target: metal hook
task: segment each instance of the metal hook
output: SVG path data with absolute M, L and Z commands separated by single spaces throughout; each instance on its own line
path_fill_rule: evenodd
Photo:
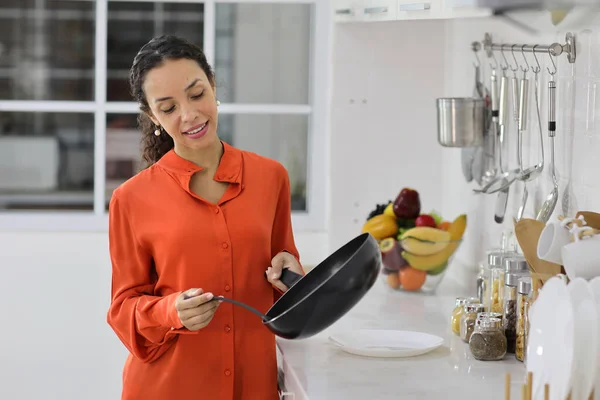
M 526 69 L 521 66 L 521 71 L 525 73 L 529 71 L 530 67 L 527 60 L 525 56 L 524 49 L 525 45 L 522 45 L 521 50 L 525 63 L 527 66 L 527 68 Z
M 535 59 L 537 66 L 538 67 L 531 67 L 533 72 L 536 74 L 540 72 L 541 71 L 541 67 L 536 55 L 535 54 L 535 50 L 538 45 L 534 45 L 533 50 L 533 55 Z
M 554 62 L 553 57 L 549 48 L 548 52 L 550 59 L 554 68 L 554 72 L 551 71 L 549 67 L 547 67 L 548 73 L 552 76 L 556 74 L 557 72 L 556 64 Z
M 515 73 L 518 71 L 519 67 L 519 65 L 514 52 L 514 46 L 517 46 L 514 44 L 512 45 L 511 46 L 511 52 L 515 62 L 515 68 L 512 67 L 512 65 L 510 65 L 510 69 Z
M 506 71 L 509 67 L 509 63 L 506 58 L 504 51 L 504 47 L 505 46 L 501 45 L 500 49 L 502 57 L 503 57 L 506 64 L 507 65 L 504 65 L 500 64 L 501 69 L 504 71 Z
M 493 58 L 495 65 L 492 65 L 491 61 L 489 64 L 491 69 L 495 71 L 498 67 L 498 63 L 496 57 L 495 58 L 495 53 L 491 52 L 491 57 Z
M 472 45 L 472 50 L 477 61 L 477 63 L 473 63 L 473 64 L 475 68 L 479 68 L 481 66 L 481 62 L 478 55 L 478 51 L 480 50 L 481 46 L 482 45 L 478 42 L 473 42 Z

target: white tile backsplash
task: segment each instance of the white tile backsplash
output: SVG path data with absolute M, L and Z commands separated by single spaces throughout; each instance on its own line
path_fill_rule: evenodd
M 600 94 L 598 85 L 600 74 L 600 26 L 571 31 L 576 34 L 577 59 L 574 64 L 569 63 L 565 54 L 554 59 L 558 70 L 555 76 L 557 105 L 556 120 L 557 124 L 555 164 L 559 181 L 559 200 L 552 219 L 563 213 L 563 204 L 569 215 L 573 215 L 579 210 L 600 211 L 600 181 L 596 177 L 599 170 L 597 159 L 600 154 Z M 482 38 L 485 32 L 491 32 L 496 42 L 537 44 L 564 43 L 566 31 L 543 35 L 528 35 L 500 20 L 450 21 L 448 38 L 454 50 L 446 74 L 446 94 L 450 96 L 464 95 L 466 90 L 471 90 L 466 79 L 452 79 L 457 70 L 469 68 L 473 55 L 469 48 L 469 42 Z M 549 67 L 553 69 L 550 57 L 544 54 L 536 54 L 542 70 L 539 74 L 539 104 L 545 160 L 544 171 L 539 178 L 527 184 L 529 196 L 524 217 L 533 219 L 552 188 L 550 161 L 550 142 L 547 132 Z M 478 225 L 487 247 L 499 245 L 502 229 L 511 229 L 512 219 L 520 205 L 523 183 L 511 186 L 509 205 L 503 226 L 498 226 L 493 220 L 493 208 L 495 196 L 486 196 L 483 207 L 484 223 Z M 540 160 L 539 128 L 535 98 L 535 76 L 530 69 L 527 76 L 530 80 L 528 126 L 524 134 L 524 165 L 533 165 Z M 511 123 L 507 134 L 510 168 L 516 168 L 517 136 L 515 124 Z M 463 190 L 473 188 L 476 184 L 466 184 L 463 179 L 460 185 L 461 200 L 449 206 L 459 208 L 465 197 L 473 196 Z M 460 170 L 456 168 L 446 174 L 448 181 L 456 182 L 456 177 L 461 178 Z M 487 57 L 482 60 L 487 84 L 491 68 Z M 537 65 L 532 53 L 525 53 L 529 67 Z M 515 58 L 523 66 L 523 54 L 515 48 Z M 470 260 L 481 258 L 481 251 L 465 257 Z M 450 151 L 446 158 L 460 159 L 459 153 Z M 511 52 L 507 51 L 505 55 L 510 64 L 515 65 Z M 571 182 L 569 196 L 563 197 L 569 181 Z M 495 56 L 499 62 L 505 61 L 497 51 Z
M 564 43 L 566 32 L 531 36 L 503 20 L 491 19 L 451 21 L 415 21 L 337 26 L 335 38 L 332 129 L 332 178 L 331 235 L 333 247 L 357 232 L 366 213 L 376 202 L 391 199 L 402 186 L 412 186 L 424 192 L 425 211 L 437 207 L 449 218 L 467 212 L 469 217 L 469 230 L 458 256 L 463 263 L 474 266 L 482 259 L 485 249 L 499 244 L 503 230 L 510 230 L 520 202 L 523 184 L 512 185 L 504 224 L 494 223 L 493 210 L 495 196 L 473 195 L 472 190 L 477 184 L 464 182 L 460 165 L 460 150 L 443 148 L 437 143 L 435 99 L 442 96 L 472 96 L 474 85 L 473 55 L 470 42 L 483 39 L 485 32 L 491 32 L 496 42 L 537 44 Z M 557 58 L 557 111 L 556 162 L 560 198 L 553 219 L 562 213 L 562 199 L 572 171 L 569 201 L 569 214 L 584 210 L 600 212 L 600 185 L 598 160 L 600 156 L 600 25 L 572 31 L 577 35 L 577 61 L 569 65 L 564 54 Z M 547 129 L 547 93 L 549 56 L 537 54 L 542 69 L 539 75 L 540 116 L 545 157 L 545 168 L 541 177 L 528 184 L 529 199 L 524 217 L 533 218 L 552 187 L 550 176 L 550 150 Z M 533 74 L 530 73 L 529 127 L 524 134 L 524 164 L 529 165 L 540 159 L 539 130 L 535 105 Z M 510 168 L 516 168 L 517 139 L 515 127 L 511 122 L 507 133 Z M 480 53 L 486 85 L 489 81 L 490 61 Z M 526 53 L 529 66 L 536 65 L 532 53 Z M 515 49 L 515 58 L 522 64 L 523 54 Z M 507 60 L 514 65 L 512 53 L 504 52 Z M 495 55 L 499 62 L 505 61 L 499 53 Z M 343 178 L 351 178 L 350 183 L 342 182 Z M 361 103 L 361 95 L 367 100 L 367 104 Z M 356 103 L 350 104 L 349 99 L 355 97 Z

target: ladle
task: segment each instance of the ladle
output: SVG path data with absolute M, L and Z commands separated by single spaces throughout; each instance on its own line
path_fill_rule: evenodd
M 548 116 L 549 120 L 548 125 L 548 134 L 551 145 L 551 158 L 550 162 L 551 166 L 551 173 L 553 184 L 553 188 L 540 209 L 536 218 L 539 221 L 547 223 L 554 211 L 559 197 L 558 188 L 558 181 L 556 176 L 555 163 L 555 145 L 556 123 L 555 119 L 556 107 L 556 83 L 553 79 L 556 72 L 556 66 L 553 73 L 548 67 L 551 79 L 548 83 L 548 97 L 549 107 Z M 551 55 L 550 56 L 551 60 L 554 66 L 554 62 Z
M 511 170 L 505 171 L 501 168 L 499 173 L 496 178 L 490 181 L 480 189 L 472 189 L 476 193 L 492 194 L 507 190 L 510 185 L 514 182 L 522 169 L 520 165 L 519 167 Z M 520 96 L 519 91 L 519 81 L 517 74 L 519 67 L 518 63 L 514 54 L 514 49 L 511 49 L 512 54 L 515 61 L 515 68 L 510 64 L 506 58 L 503 52 L 502 53 L 506 63 L 510 68 L 513 73 L 511 80 L 512 102 L 513 118 L 515 125 L 519 125 L 519 100 Z M 504 113 L 500 109 L 500 137 L 503 138 L 506 130 L 506 108 Z M 502 99 L 502 93 L 503 87 L 506 95 L 506 78 L 503 74 L 504 83 L 501 82 L 501 93 L 500 108 L 505 107 L 507 98 Z M 529 69 L 522 69 L 524 73 Z M 502 165 L 502 157 L 500 162 Z
M 543 172 L 545 158 L 544 151 L 539 101 L 539 83 L 538 74 L 541 69 L 538 62 L 538 66 L 531 68 L 534 73 L 535 79 L 535 92 L 536 108 L 539 132 L 539 139 L 541 150 L 541 161 L 537 164 L 525 170 L 523 168 L 523 163 L 522 159 L 523 147 L 522 138 L 523 132 L 526 128 L 527 107 L 528 99 L 528 81 L 526 78 L 526 73 L 529 69 L 529 65 L 523 51 L 523 56 L 528 68 L 522 68 L 524 75 L 520 82 L 519 126 L 518 147 L 518 154 L 519 166 L 521 170 L 516 179 L 524 183 L 522 201 L 517 213 L 517 221 L 522 218 L 528 198 L 527 182 L 536 178 Z
M 536 108 L 539 132 L 539 139 L 541 150 L 541 161 L 538 163 L 524 170 L 521 167 L 521 172 L 517 175 L 516 179 L 525 182 L 531 181 L 537 178 L 542 172 L 544 168 L 545 157 L 543 143 L 543 135 L 541 121 L 539 99 L 539 83 L 538 74 L 541 69 L 538 62 L 538 67 L 531 67 L 531 68 L 535 75 L 535 92 Z M 519 110 L 521 115 L 519 122 L 519 153 L 520 151 L 519 158 L 522 164 L 522 132 L 526 129 L 528 94 L 528 81 L 525 77 L 526 69 L 524 71 L 524 77 L 521 81 Z

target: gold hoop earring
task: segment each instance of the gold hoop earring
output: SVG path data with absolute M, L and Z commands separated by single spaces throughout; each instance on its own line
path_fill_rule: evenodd
M 160 136 L 161 134 L 160 126 L 159 128 L 157 125 L 157 129 L 154 132 L 155 136 Z

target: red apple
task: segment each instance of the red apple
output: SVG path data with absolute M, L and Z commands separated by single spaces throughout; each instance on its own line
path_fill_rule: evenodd
M 412 189 L 408 188 L 403 188 L 398 195 L 393 204 L 393 211 L 397 218 L 411 219 L 415 219 L 419 216 L 421 209 L 420 198 L 418 192 Z
M 437 224 L 435 220 L 431 215 L 423 214 L 419 216 L 418 216 L 415 221 L 415 226 L 418 227 L 428 227 L 437 228 Z

